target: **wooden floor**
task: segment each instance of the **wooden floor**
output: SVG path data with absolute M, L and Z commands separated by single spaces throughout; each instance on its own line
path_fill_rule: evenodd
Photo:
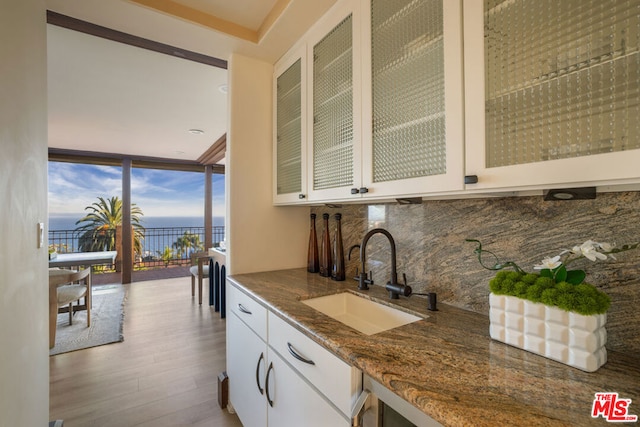
M 217 396 L 217 378 L 219 373 L 225 370 L 225 321 L 206 303 L 208 296 L 205 289 L 204 303 L 201 307 L 190 295 L 190 278 L 179 278 L 132 283 L 129 287 L 125 307 L 124 342 L 92 348 L 50 357 L 50 419 L 64 419 L 64 427 L 189 426 L 241 427 L 238 417 L 220 409 Z

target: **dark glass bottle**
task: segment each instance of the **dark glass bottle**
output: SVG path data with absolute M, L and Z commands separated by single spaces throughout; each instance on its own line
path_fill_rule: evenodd
M 343 244 L 341 228 L 341 214 L 337 213 L 334 217 L 336 221 L 335 232 L 333 244 L 333 259 L 331 279 L 338 281 L 345 281 L 345 265 Z
M 315 222 L 316 218 L 316 214 L 310 214 L 311 220 L 309 241 L 308 254 L 308 263 L 307 270 L 312 273 L 317 273 L 319 270 L 319 261 L 318 246 L 316 230 Z
M 332 263 L 331 248 L 329 226 L 329 214 L 324 213 L 323 216 L 323 225 L 324 227 L 321 241 L 320 260 L 319 275 L 325 277 L 331 277 Z

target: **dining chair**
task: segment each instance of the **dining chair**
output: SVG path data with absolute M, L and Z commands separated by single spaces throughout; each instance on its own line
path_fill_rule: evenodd
M 195 294 L 195 282 L 197 277 L 198 283 L 198 294 L 199 304 L 202 304 L 203 282 L 203 278 L 209 278 L 209 261 L 208 263 L 209 256 L 208 252 L 203 251 L 192 253 L 190 257 L 191 261 L 191 266 L 189 270 L 191 274 L 191 282 L 192 298 Z
M 61 307 L 61 312 L 68 310 L 69 314 L 69 324 L 72 324 L 74 312 L 79 308 L 86 309 L 87 313 L 87 327 L 90 327 L 91 295 L 91 267 L 80 271 L 56 269 L 49 269 L 49 327 L 50 349 L 55 345 L 55 336 L 57 321 L 57 316 Z M 74 301 L 78 301 L 83 298 L 85 302 L 84 306 L 73 306 Z

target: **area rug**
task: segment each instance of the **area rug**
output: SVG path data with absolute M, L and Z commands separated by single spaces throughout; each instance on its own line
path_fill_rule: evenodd
M 50 351 L 50 356 L 78 350 L 122 341 L 124 340 L 123 331 L 124 305 L 126 294 L 125 286 L 118 284 L 93 286 L 92 297 L 93 301 L 91 313 L 91 326 L 87 329 L 86 322 L 86 311 L 78 311 L 73 318 L 73 324 L 69 326 L 68 313 L 58 313 L 55 345 Z

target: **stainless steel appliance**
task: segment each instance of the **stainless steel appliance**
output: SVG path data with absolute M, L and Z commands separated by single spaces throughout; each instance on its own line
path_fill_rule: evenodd
M 355 405 L 352 418 L 352 426 L 365 427 L 434 427 L 442 425 L 392 392 L 384 386 L 366 375 L 364 375 L 363 382 L 363 391 Z

